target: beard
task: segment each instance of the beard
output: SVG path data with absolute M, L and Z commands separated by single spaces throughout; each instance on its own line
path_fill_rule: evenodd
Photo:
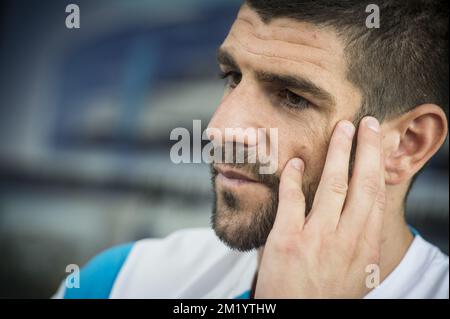
M 281 172 L 273 174 L 259 174 L 260 163 L 254 164 L 227 164 L 227 167 L 233 168 L 237 168 L 241 171 L 246 172 L 251 178 L 264 185 L 267 190 L 256 195 L 265 197 L 261 200 L 240 194 L 227 189 L 217 189 L 215 181 L 218 173 L 213 164 L 210 166 L 212 178 L 212 184 L 214 193 L 213 204 L 211 219 L 211 225 L 219 239 L 231 248 L 240 251 L 249 251 L 264 246 L 275 221 L 278 205 L 278 194 Z M 304 178 L 303 189 L 306 201 L 306 215 L 311 209 L 313 201 L 313 196 L 318 185 L 318 181 L 311 182 L 307 182 L 307 178 Z

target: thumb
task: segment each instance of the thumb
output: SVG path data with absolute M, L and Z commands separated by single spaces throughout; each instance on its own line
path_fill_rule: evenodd
M 303 228 L 305 217 L 305 198 L 302 189 L 302 181 L 304 170 L 304 162 L 298 158 L 292 158 L 286 165 L 281 176 L 279 188 L 279 201 L 276 219 L 275 218 L 274 229 L 283 233 L 297 232 Z

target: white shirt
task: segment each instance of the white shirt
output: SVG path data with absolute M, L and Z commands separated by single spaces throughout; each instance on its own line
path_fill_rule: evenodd
M 231 250 L 217 238 L 212 229 L 201 228 L 178 231 L 163 239 L 145 239 L 134 243 L 117 272 L 105 297 L 114 298 L 236 298 L 249 291 L 257 268 L 257 250 L 244 253 Z M 449 258 L 436 247 L 425 241 L 420 235 L 416 235 L 410 247 L 400 263 L 388 277 L 375 289 L 364 298 L 449 298 Z M 91 270 L 90 273 L 102 272 L 102 268 L 109 267 L 106 261 L 96 270 Z M 64 297 L 65 289 L 62 287 L 55 297 Z M 75 298 L 96 297 L 92 295 L 75 294 Z M 83 286 L 83 274 L 79 285 Z

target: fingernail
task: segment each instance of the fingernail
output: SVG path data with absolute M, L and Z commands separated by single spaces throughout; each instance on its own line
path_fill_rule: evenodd
M 355 127 L 354 126 L 351 122 L 347 121 L 343 121 L 339 123 L 339 126 L 347 137 L 348 137 L 351 139 L 352 139 L 355 131 Z
M 380 131 L 380 127 L 379 123 L 377 119 L 373 117 L 366 117 L 365 119 L 365 123 L 367 127 L 377 133 L 381 132 Z
M 304 168 L 304 165 L 302 160 L 298 158 L 294 158 L 291 163 L 292 163 L 292 166 L 297 170 L 301 172 L 303 172 Z

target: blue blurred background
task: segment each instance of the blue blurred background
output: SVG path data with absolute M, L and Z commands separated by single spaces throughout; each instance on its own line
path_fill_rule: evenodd
M 0 31 L 0 246 L 2 258 L 0 264 L 0 297 L 50 297 L 64 277 L 66 264 L 82 265 L 101 250 L 116 244 L 148 237 L 162 237 L 177 229 L 202 226 L 208 227 L 212 199 L 208 167 L 204 164 L 173 164 L 169 158 L 171 130 L 176 127 L 192 128 L 192 119 L 200 119 L 205 127 L 222 95 L 223 83 L 218 79 L 215 58 L 216 49 L 225 37 L 239 7 L 241 1 L 223 0 L 77 0 L 81 13 L 81 29 L 65 28 L 65 7 L 71 1 L 55 0 L 37 1 L 11 0 L 1 2 Z M 408 201 L 407 220 L 420 231 L 422 235 L 448 253 L 449 208 L 448 183 L 448 143 L 419 178 Z

